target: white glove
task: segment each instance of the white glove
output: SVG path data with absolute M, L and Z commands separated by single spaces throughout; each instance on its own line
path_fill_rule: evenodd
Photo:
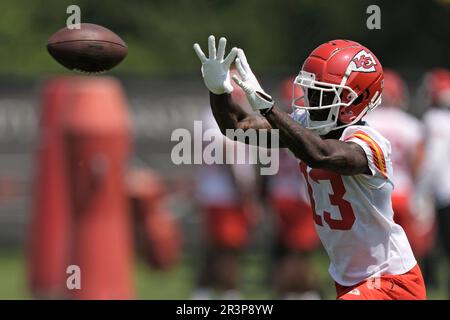
M 235 75 L 233 76 L 233 80 L 242 88 L 246 95 L 248 100 L 254 111 L 259 111 L 264 114 L 269 111 L 273 107 L 274 103 L 271 96 L 266 93 L 262 88 L 259 83 L 252 71 L 247 61 L 247 59 L 242 49 L 239 49 L 237 54 L 238 58 L 236 58 L 235 64 L 238 72 L 241 78 L 240 78 Z
M 215 38 L 212 34 L 208 39 L 209 54 L 209 58 L 207 58 L 201 49 L 198 43 L 194 43 L 194 49 L 202 64 L 201 71 L 206 86 L 210 92 L 218 95 L 226 93 L 230 93 L 234 90 L 230 80 L 230 74 L 229 69 L 237 54 L 237 48 L 233 48 L 225 59 L 224 59 L 226 43 L 226 38 L 222 37 L 219 41 L 217 52 L 216 54 Z

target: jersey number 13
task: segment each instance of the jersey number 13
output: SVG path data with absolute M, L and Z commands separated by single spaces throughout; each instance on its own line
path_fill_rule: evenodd
M 306 165 L 302 162 L 300 162 L 300 168 L 304 176 L 306 181 L 313 214 L 313 219 L 317 225 L 323 226 L 323 219 L 328 224 L 331 229 L 336 230 L 350 230 L 355 221 L 355 215 L 351 205 L 348 201 L 343 198 L 346 192 L 344 184 L 341 175 L 336 173 L 319 169 L 311 169 L 308 174 Z M 316 207 L 312 189 L 308 176 L 313 181 L 317 183 L 320 181 L 330 181 L 333 193 L 334 194 L 329 194 L 330 203 L 338 208 L 341 218 L 342 219 L 333 219 L 330 213 L 326 211 L 323 212 L 323 217 L 316 212 Z

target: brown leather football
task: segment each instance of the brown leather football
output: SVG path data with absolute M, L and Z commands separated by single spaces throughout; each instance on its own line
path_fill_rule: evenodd
M 58 31 L 49 38 L 47 45 L 47 50 L 53 58 L 61 64 L 69 69 L 82 71 L 92 73 L 106 71 L 116 66 L 124 59 L 127 54 L 128 49 L 124 41 L 116 34 L 107 28 L 94 24 L 86 23 L 82 23 L 80 29 L 69 29 L 66 27 Z

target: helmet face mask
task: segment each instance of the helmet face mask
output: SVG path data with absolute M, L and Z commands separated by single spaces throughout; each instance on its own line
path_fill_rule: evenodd
M 300 71 L 299 75 L 295 78 L 294 83 L 292 106 L 294 109 L 302 109 L 307 111 L 307 128 L 313 130 L 319 134 L 324 135 L 336 128 L 339 115 L 340 108 L 350 106 L 358 97 L 355 91 L 349 87 L 344 85 L 339 85 L 322 82 L 315 80 L 315 74 L 304 71 Z M 304 94 L 299 97 L 295 96 L 295 86 L 300 86 Z
M 374 55 L 368 49 L 356 42 L 347 40 L 333 40 L 319 46 L 307 57 L 300 72 L 293 82 L 293 91 L 292 106 L 294 110 L 301 109 L 306 113 L 306 126 L 320 135 L 324 135 L 333 130 L 337 130 L 356 123 L 369 111 L 377 107 L 381 102 L 381 94 L 383 86 L 383 73 L 381 65 Z M 295 92 L 303 92 L 303 96 L 296 96 Z

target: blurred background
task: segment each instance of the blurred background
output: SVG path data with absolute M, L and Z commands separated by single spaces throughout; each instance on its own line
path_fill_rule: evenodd
M 264 181 L 253 168 L 227 168 L 225 173 L 209 172 L 198 165 L 174 165 L 170 157 L 174 144 L 170 136 L 177 127 L 193 131 L 193 121 L 208 118 L 209 99 L 200 74 L 200 64 L 192 48 L 194 41 L 206 49 L 208 35 L 227 36 L 229 48 L 236 46 L 244 48 L 250 63 L 266 90 L 287 106 L 284 81 L 297 74 L 309 53 L 322 42 L 338 38 L 352 39 L 370 48 L 385 67 L 395 70 L 405 81 L 405 111 L 420 122 L 432 103 L 424 92 L 425 74 L 434 68 L 449 69 L 450 0 L 387 1 L 249 0 L 100 1 L 48 0 L 3 0 L 1 4 L 0 37 L 1 41 L 0 60 L 0 299 L 61 298 L 72 293 L 57 291 L 68 275 L 60 266 L 83 260 L 80 274 L 93 274 L 94 282 L 103 277 L 94 273 L 109 268 L 105 261 L 110 261 L 121 278 L 113 285 L 97 284 L 85 298 L 179 299 L 225 297 L 250 299 L 299 298 L 304 292 L 326 299 L 335 299 L 334 285 L 327 272 L 328 258 L 316 241 L 293 244 L 280 238 L 284 218 L 276 196 L 270 196 L 278 182 Z M 81 9 L 81 21 L 103 25 L 115 32 L 128 44 L 128 57 L 105 77 L 78 77 L 52 60 L 45 47 L 47 39 L 66 24 L 66 7 L 76 3 Z M 449 299 L 449 267 L 445 249 L 436 235 L 423 256 L 431 299 Z M 111 120 L 111 136 L 96 132 L 96 101 L 110 101 L 111 113 L 120 115 L 105 117 L 105 123 Z M 109 184 L 123 186 L 114 190 L 97 188 L 88 176 L 101 177 L 112 162 L 121 176 L 110 176 Z M 374 4 L 381 8 L 381 30 L 369 30 L 366 25 L 368 6 Z M 92 208 L 83 207 L 98 191 L 106 205 L 100 215 Z M 230 179 L 226 202 L 209 188 Z M 415 207 L 434 212 L 432 195 Z M 53 122 L 65 104 L 71 111 L 60 119 L 67 128 Z M 92 88 L 94 98 L 85 104 L 86 88 Z M 231 225 L 232 231 L 217 230 L 217 225 Z M 210 216 L 233 217 L 219 223 Z M 241 200 L 246 193 L 256 196 L 248 201 Z M 119 195 L 123 201 L 110 203 L 114 195 Z M 298 287 L 288 288 L 286 283 L 298 281 Z M 95 159 L 87 166 L 84 161 L 93 154 Z M 96 257 L 103 252 L 102 262 L 96 265 Z M 47 274 L 51 268 L 59 269 L 52 276 Z M 220 202 L 235 203 L 231 208 Z M 113 229 L 109 235 L 106 225 Z M 115 252 L 110 258 L 108 249 Z

